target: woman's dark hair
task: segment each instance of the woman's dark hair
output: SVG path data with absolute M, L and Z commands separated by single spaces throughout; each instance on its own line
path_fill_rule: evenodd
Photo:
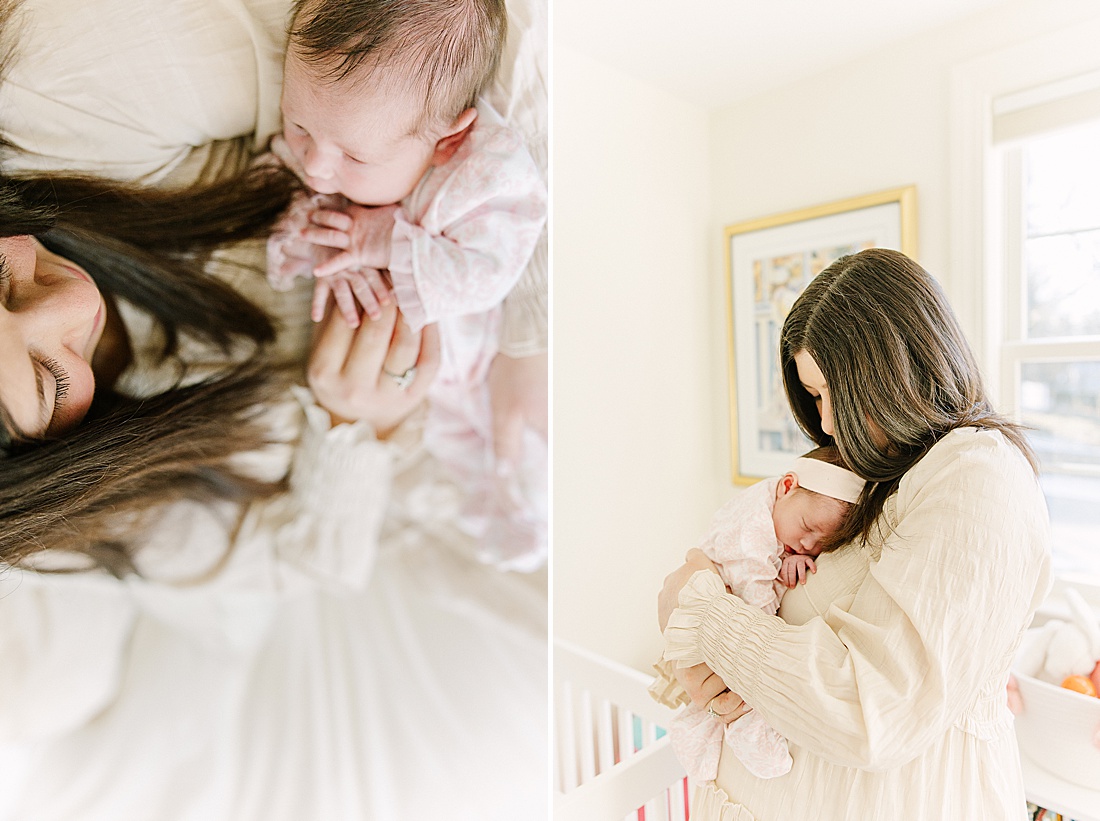
M 133 571 L 135 525 L 147 510 L 177 499 L 245 499 L 272 492 L 276 486 L 241 475 L 231 465 L 232 455 L 264 445 L 266 433 L 257 416 L 283 388 L 262 361 L 263 345 L 274 337 L 273 325 L 264 311 L 204 270 L 212 251 L 227 243 L 265 236 L 299 185 L 289 172 L 265 165 L 218 184 L 179 191 L 161 191 L 85 177 L 0 178 L 0 236 L 34 235 L 49 249 L 85 268 L 105 294 L 122 298 L 151 314 L 165 330 L 164 358 L 175 352 L 182 333 L 227 348 L 241 339 L 254 345 L 251 360 L 223 375 L 146 398 L 127 397 L 100 387 L 86 420 L 76 430 L 57 439 L 24 440 L 0 433 L 0 561 L 15 566 L 44 548 L 83 554 L 117 575 Z
M 841 258 L 820 273 L 797 299 L 784 323 L 780 345 L 780 363 L 789 404 L 801 429 L 818 445 L 836 444 L 846 465 L 869 483 L 829 546 L 833 547 L 868 538 L 887 498 L 895 491 L 902 476 L 950 431 L 968 426 L 999 431 L 1022 452 L 1037 471 L 1037 462 L 1020 426 L 996 412 L 986 396 L 976 362 L 943 291 L 933 277 L 906 255 L 892 250 L 874 248 Z M 816 403 L 800 382 L 794 357 L 803 350 L 815 359 L 829 389 L 835 438 L 824 433 Z M 875 442 L 886 439 L 885 449 Z

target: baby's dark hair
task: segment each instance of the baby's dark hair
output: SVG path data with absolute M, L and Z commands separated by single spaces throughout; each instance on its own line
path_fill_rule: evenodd
M 802 454 L 801 458 L 813 459 L 819 461 L 825 462 L 847 470 L 852 470 L 845 462 L 840 452 L 839 447 L 834 444 L 830 444 L 817 447 L 806 453 Z
M 379 70 L 381 80 L 395 83 L 423 95 L 422 116 L 412 129 L 417 133 L 450 123 L 474 103 L 495 76 L 506 37 L 507 21 L 504 0 L 295 0 L 290 20 L 288 49 L 309 66 L 320 69 L 320 79 L 335 83 L 351 78 L 359 80 Z

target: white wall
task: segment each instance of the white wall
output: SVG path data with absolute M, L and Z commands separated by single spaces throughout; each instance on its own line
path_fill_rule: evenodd
M 701 534 L 714 508 L 730 494 L 723 225 L 907 184 L 919 189 L 919 260 L 944 283 L 964 321 L 975 315 L 966 281 L 978 271 L 949 271 L 951 228 L 949 216 L 950 78 L 952 67 L 994 50 L 1054 31 L 1100 13 L 1095 0 L 1022 0 L 911 39 L 812 78 L 714 112 L 703 112 L 554 42 L 554 622 L 556 635 L 644 669 L 659 647 L 653 608 L 661 579 Z
M 656 658 L 661 647 L 656 625 L 656 594 L 662 578 L 699 537 L 717 501 L 727 457 L 714 442 L 713 421 L 720 418 L 724 384 L 712 385 L 713 354 L 707 347 L 716 330 L 711 319 L 707 251 L 710 235 L 708 120 L 705 112 L 556 43 L 554 53 L 553 218 L 554 634 L 643 669 Z
M 960 278 L 980 276 L 978 271 L 949 271 L 951 225 L 949 218 L 950 77 L 952 68 L 985 53 L 1062 28 L 1100 13 L 1098 4 L 1081 0 L 1025 0 L 990 10 L 947 27 L 914 38 L 790 86 L 716 112 L 713 118 L 714 157 L 713 178 L 714 199 L 712 244 L 721 249 L 720 225 L 914 183 L 918 186 L 918 260 L 942 282 L 954 300 L 972 296 L 969 288 L 961 287 Z M 968 305 L 955 305 L 965 322 L 973 313 Z M 716 258 L 712 273 L 720 277 L 722 261 Z

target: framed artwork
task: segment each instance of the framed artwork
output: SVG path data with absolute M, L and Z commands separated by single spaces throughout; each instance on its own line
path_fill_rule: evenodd
M 779 370 L 779 335 L 785 318 L 796 298 L 816 275 L 839 257 L 871 247 L 889 248 L 916 256 L 916 188 L 910 186 L 740 223 L 725 227 L 733 482 L 743 485 L 788 470 L 791 460 L 813 446 L 799 430 L 788 407 Z

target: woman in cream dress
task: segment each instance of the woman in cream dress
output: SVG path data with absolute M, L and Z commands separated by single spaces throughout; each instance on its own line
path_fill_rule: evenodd
M 289 477 L 289 492 L 249 506 L 238 528 L 236 506 L 179 503 L 164 513 L 153 536 L 135 556 L 140 575 L 120 581 L 100 572 L 51 575 L 8 569 L 1 601 L 0 819 L 228 819 L 505 819 L 542 817 L 546 792 L 546 575 L 510 576 L 475 561 L 477 546 L 455 526 L 465 497 L 423 450 L 417 412 L 383 439 L 368 421 L 336 426 L 304 389 L 268 415 L 282 445 L 245 458 L 248 469 L 265 478 Z M 24 0 L 4 27 L 8 60 L 0 90 L 0 126 L 7 144 L 3 166 L 7 173 L 80 172 L 168 187 L 231 176 L 246 166 L 277 129 L 285 0 L 137 0 Z M 271 358 L 300 369 L 309 348 L 308 293 L 272 294 L 263 280 L 232 272 L 231 284 L 273 314 L 281 330 Z M 147 316 L 122 307 L 134 359 L 118 385 L 135 393 L 155 391 L 180 375 L 155 357 L 160 341 Z M 515 83 L 545 83 L 545 71 L 527 67 L 546 39 L 527 35 L 515 39 Z M 224 367 L 226 354 L 200 344 L 184 344 L 180 354 L 192 375 Z M 518 335 L 544 336 L 538 305 L 521 316 Z M 255 244 L 226 250 L 234 258 L 262 265 L 263 248 Z M 530 84 L 514 105 L 519 115 L 539 108 Z
M 883 818 L 1023 820 L 1026 810 L 1019 759 L 1005 688 L 1016 646 L 1050 584 L 1048 521 L 1032 457 L 1019 429 L 993 412 L 984 396 L 976 366 L 941 289 L 925 271 L 898 252 L 872 249 L 839 260 L 814 279 L 785 321 L 780 351 L 788 397 L 800 425 L 817 443 L 836 442 L 852 469 L 870 482 L 848 521 L 847 545 L 818 558 L 818 574 L 785 597 L 778 617 L 767 616 L 730 595 L 698 551 L 667 579 L 658 604 L 668 658 L 678 660 L 678 676 L 692 697 L 730 722 L 752 706 L 789 742 L 793 766 L 788 774 L 771 780 L 754 779 L 732 755 L 722 754 L 716 779 L 698 787 L 693 818 L 717 821 Z

